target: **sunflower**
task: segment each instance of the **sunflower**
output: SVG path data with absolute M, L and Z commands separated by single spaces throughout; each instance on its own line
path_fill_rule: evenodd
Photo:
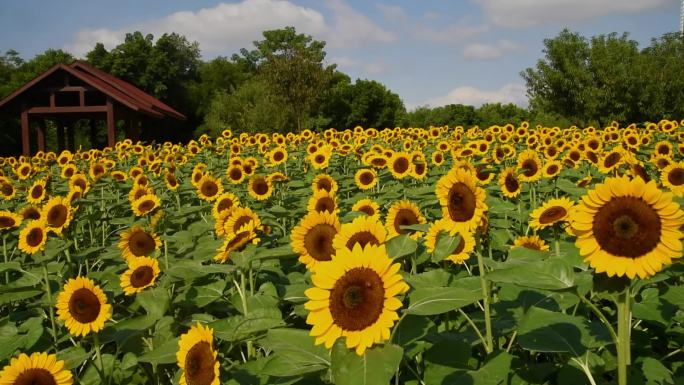
M 352 207 L 352 211 L 356 211 L 363 212 L 369 216 L 379 216 L 380 212 L 379 211 L 379 205 L 375 202 L 370 199 L 366 198 L 367 199 L 362 199 L 356 202 Z
M 132 203 L 132 207 L 133 211 L 136 216 L 142 216 L 147 214 L 151 212 L 155 209 L 160 206 L 160 201 L 158 197 L 154 194 L 146 194 L 141 197 L 137 199 Z
M 520 171 L 518 177 L 520 181 L 525 182 L 533 182 L 538 180 L 541 178 L 542 174 L 541 160 L 535 151 L 531 150 L 527 150 L 520 153 L 517 166 Z
M 72 207 L 69 198 L 53 197 L 41 208 L 41 217 L 48 227 L 48 230 L 56 234 L 61 235 L 64 230 L 68 227 L 73 217 Z
M 272 196 L 273 192 L 273 185 L 270 179 L 264 176 L 254 176 L 250 178 L 248 188 L 248 192 L 251 197 L 257 200 L 262 201 L 267 199 Z
M 395 152 L 389 160 L 388 163 L 388 167 L 395 179 L 402 179 L 410 174 L 412 170 L 410 158 L 408 154 L 404 152 Z
M 14 228 L 19 227 L 23 219 L 22 216 L 6 210 L 2 210 L 0 213 L 0 230 L 5 230 Z
M 545 203 L 540 207 L 534 209 L 530 215 L 530 227 L 536 230 L 540 230 L 554 225 L 554 224 L 568 220 L 570 213 L 575 205 L 568 197 L 557 199 L 553 199 Z
M 213 258 L 214 260 L 222 263 L 228 260 L 231 252 L 240 250 L 244 246 L 251 241 L 256 244 L 259 240 L 257 237 L 256 231 L 258 224 L 252 221 L 240 227 L 237 231 L 226 234 L 225 240 L 221 247 L 217 250 L 218 254 Z
M 333 240 L 336 235 L 340 230 L 341 226 L 336 214 L 325 211 L 321 212 L 313 211 L 307 214 L 301 221 L 299 225 L 293 228 L 291 236 L 292 242 L 292 249 L 299 254 L 299 261 L 304 264 L 312 271 L 321 262 L 330 261 L 334 253 Z
M 18 246 L 20 250 L 28 254 L 33 254 L 39 251 L 42 251 L 45 245 L 47 237 L 46 223 L 42 220 L 32 220 L 19 232 L 19 242 Z
M 0 384 L 5 385 L 69 385 L 73 384 L 72 373 L 66 368 L 64 360 L 58 360 L 56 355 L 52 354 L 34 352 L 29 356 L 22 352 L 18 357 L 12 358 L 9 364 L 4 367 L 0 374 Z
M 662 170 L 661 175 L 661 179 L 662 185 L 668 188 L 672 191 L 675 196 L 680 197 L 684 196 L 684 162 L 679 162 L 677 163 L 672 163 L 667 166 Z
M 606 154 L 599 160 L 598 166 L 600 173 L 607 174 L 621 165 L 624 160 L 624 151 L 618 148 L 611 151 Z
M 477 185 L 477 178 L 471 173 L 460 168 L 454 168 L 445 175 L 440 178 L 436 185 L 436 194 L 442 209 L 443 216 L 454 222 L 468 224 L 469 229 L 475 227 L 480 223 L 480 219 L 487 208 L 485 201 L 486 195 L 484 190 Z
M 432 153 L 431 158 L 432 164 L 435 166 L 440 166 L 444 163 L 445 159 L 443 152 L 439 150 L 437 150 Z
M 218 218 L 221 213 L 225 211 L 229 211 L 236 207 L 240 205 L 239 198 L 234 194 L 230 192 L 225 192 L 218 196 L 213 204 L 212 213 L 214 218 Z
M 84 174 L 73 174 L 69 179 L 69 189 L 71 189 L 75 186 L 81 187 L 82 193 L 84 196 L 90 189 L 90 184 L 88 180 Z
M 154 190 L 150 187 L 146 186 L 142 186 L 134 185 L 131 189 L 128 194 L 128 199 L 131 204 L 143 196 L 149 194 L 154 194 Z
M 367 190 L 373 188 L 377 183 L 377 173 L 372 169 L 359 169 L 355 174 L 355 182 L 358 187 L 362 190 Z
M 469 259 L 470 253 L 474 250 L 475 244 L 475 239 L 471 230 L 470 230 L 463 224 L 454 225 L 454 223 L 448 220 L 443 218 L 431 224 L 425 237 L 426 243 L 425 243 L 428 253 L 434 253 L 439 235 L 441 233 L 446 233 L 452 236 L 456 236 L 458 234 L 460 237 L 460 241 L 451 254 L 446 258 L 455 263 L 463 263 Z
M 408 229 L 403 229 L 402 226 L 422 224 L 426 223 L 426 219 L 421 213 L 419 207 L 414 203 L 407 200 L 403 200 L 395 203 L 389 208 L 386 220 L 386 225 L 388 232 L 388 239 L 404 234 L 410 234 L 411 239 L 416 239 L 422 236 L 422 232 Z
M 287 161 L 288 157 L 288 153 L 286 149 L 282 147 L 277 147 L 271 151 L 267 154 L 270 164 L 274 166 L 277 165 L 281 164 Z
M 328 167 L 330 159 L 332 155 L 332 151 L 327 147 L 320 149 L 308 156 L 308 160 L 315 169 L 323 169 Z
M 43 178 L 35 181 L 29 189 L 27 196 L 27 201 L 30 203 L 39 204 L 46 196 L 46 189 L 45 191 L 46 182 Z
M 287 181 L 290 179 L 286 175 L 281 172 L 275 171 L 277 172 L 270 173 L 267 177 L 267 179 L 273 183 L 274 182 L 282 182 Z
M 347 348 L 355 348 L 357 355 L 363 355 L 366 349 L 377 343 L 389 340 L 390 330 L 399 318 L 397 311 L 403 304 L 396 296 L 408 292 L 409 288 L 399 273 L 400 265 L 389 258 L 383 245 L 377 246 L 369 245 L 363 248 L 357 244 L 351 251 L 345 248 L 337 250 L 331 262 L 320 265 L 312 276 L 313 287 L 306 290 L 305 294 L 310 300 L 303 305 L 309 312 L 306 321 L 312 328 L 309 335 L 316 337 L 315 345 L 325 344 L 326 348 L 330 349 L 338 338 L 345 337 Z
M 324 190 L 319 190 L 312 195 L 308 202 L 307 207 L 307 211 L 314 211 L 321 212 L 326 211 L 331 213 L 335 213 L 339 211 L 339 208 L 337 204 L 337 199 L 335 195 L 328 192 Z
M 121 276 L 121 280 L 120 285 L 126 295 L 132 295 L 142 291 L 146 288 L 152 286 L 160 272 L 158 262 L 156 259 L 148 257 L 136 257 L 128 259 L 128 268 Z
M 522 236 L 515 239 L 513 247 L 523 247 L 530 250 L 547 251 L 549 250 L 549 245 L 542 239 L 537 235 L 531 236 Z
M 504 196 L 510 198 L 515 198 L 520 194 L 521 190 L 521 184 L 516 175 L 515 169 L 514 170 L 512 167 L 502 170 L 500 174 L 498 183 L 501 189 Z
M 333 240 L 333 249 L 338 250 L 344 248 L 351 250 L 357 244 L 364 248 L 367 245 L 382 245 L 387 238 L 387 231 L 385 227 L 380 221 L 378 216 L 358 216 L 350 223 L 343 224 Z
M 122 171 L 117 171 L 119 170 L 115 171 L 114 171 L 110 174 L 113 179 L 119 182 L 121 182 L 126 181 L 128 177 L 127 174 Z
M 194 326 L 192 326 L 188 332 L 182 335 L 179 340 L 179 349 L 176 354 L 177 363 L 182 371 L 180 378 L 180 385 L 220 385 L 220 380 L 219 371 L 220 365 L 217 359 L 217 353 L 213 348 L 213 329 L 207 326 L 202 326 L 199 322 Z
M 253 221 L 255 229 L 260 229 L 262 225 L 259 217 L 252 209 L 245 207 L 237 207 L 231 211 L 227 219 L 225 220 L 223 233 L 226 235 L 236 234 L 243 226 Z
M 40 219 L 41 215 L 41 211 L 39 206 L 33 205 L 25 205 L 19 212 L 19 216 L 20 214 L 24 221 L 25 220 L 36 220 Z
M 152 231 L 148 231 L 139 226 L 135 226 L 121 233 L 118 247 L 122 252 L 124 259 L 129 260 L 137 257 L 150 256 L 153 252 L 161 247 L 161 239 Z
M 164 180 L 165 184 L 169 190 L 175 190 L 179 187 L 179 183 L 178 180 L 173 172 L 166 172 L 164 176 Z
M 233 184 L 239 184 L 243 182 L 245 178 L 245 174 L 241 165 L 230 165 L 226 171 L 226 178 Z
M 562 169 L 562 165 L 560 161 L 556 160 L 551 160 L 549 161 L 548 161 L 544 164 L 542 173 L 544 178 L 552 178 L 558 175 Z
M 76 336 L 84 336 L 91 332 L 98 332 L 104 328 L 105 321 L 111 318 L 111 306 L 107 303 L 107 299 L 102 289 L 98 286 L 91 279 L 84 277 L 78 277 L 74 279 L 69 279 L 57 299 L 57 313 L 60 320 L 64 321 L 70 333 Z
M 9 200 L 13 199 L 16 194 L 16 190 L 13 185 L 10 179 L 9 179 L 5 177 L 0 177 L 0 192 L 5 200 Z
M 338 189 L 338 185 L 334 178 L 327 174 L 318 174 L 314 179 L 312 183 L 312 188 L 314 193 L 320 190 L 323 190 L 332 194 L 336 193 Z
M 680 228 L 684 223 L 684 213 L 676 202 L 672 202 L 672 194 L 660 191 L 654 181 L 646 183 L 640 178 L 631 179 L 624 177 L 608 178 L 589 192 L 572 212 L 570 217 L 572 230 L 577 235 L 576 244 L 585 260 L 600 273 L 604 272 L 609 276 L 622 276 L 646 278 L 658 272 L 664 264 L 669 264 L 673 258 L 682 257 L 682 232 Z

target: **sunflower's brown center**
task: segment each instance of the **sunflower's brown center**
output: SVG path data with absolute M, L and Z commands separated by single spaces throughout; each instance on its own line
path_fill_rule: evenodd
M 323 155 L 320 154 L 315 156 L 314 160 L 316 164 L 323 164 L 327 158 Z
M 130 236 L 129 241 L 129 248 L 132 254 L 136 256 L 148 256 L 154 251 L 156 247 L 156 243 L 154 239 L 151 235 L 144 231 L 139 230 L 135 232 Z
M 0 216 L 0 228 L 7 228 L 15 226 L 16 222 L 14 218 L 7 216 Z
M 539 220 L 540 224 L 550 224 L 556 222 L 567 216 L 567 211 L 564 207 L 554 206 L 547 209 L 540 215 Z
M 134 200 L 136 200 L 140 198 L 145 195 L 146 195 L 147 191 L 143 188 L 139 188 L 141 189 L 137 189 L 134 194 Z
M 656 210 L 640 198 L 632 197 L 618 197 L 613 199 L 600 208 L 594 217 L 592 231 L 599 245 L 605 250 L 613 255 L 631 258 L 635 258 L 645 255 L 656 247 L 660 241 L 661 231 L 661 220 Z
M 318 261 L 328 261 L 332 259 L 331 257 L 334 252 L 332 244 L 333 239 L 337 233 L 337 230 L 332 225 L 325 223 L 314 225 L 307 233 L 304 240 L 304 245 L 307 251 L 311 256 L 313 258 Z
M 23 167 L 20 169 L 20 173 L 23 177 L 24 176 L 28 175 L 30 171 L 30 167 Z
M 229 174 L 230 179 L 233 180 L 237 181 L 241 179 L 242 177 L 242 170 L 238 168 L 232 168 Z
M 581 154 L 577 151 L 572 151 L 571 153 L 570 151 L 569 158 L 571 159 L 575 162 L 578 162 L 581 158 Z
M 526 241 L 520 245 L 523 247 L 533 250 L 540 250 L 540 246 L 538 243 L 531 241 Z
M 95 176 L 99 176 L 103 174 L 104 174 L 105 170 L 103 166 L 99 164 L 96 164 L 93 169 L 93 173 Z
M 511 193 L 516 192 L 519 188 L 519 183 L 512 173 L 508 173 L 505 178 L 504 181 L 504 185 L 507 191 Z
M 26 369 L 11 383 L 14 385 L 58 385 L 54 377 L 47 369 L 39 368 L 29 368 L 31 369 Z
M 631 136 L 627 138 L 628 145 L 629 144 L 633 146 L 637 144 L 638 142 L 636 137 L 632 136 Z
M 215 359 L 210 344 L 204 340 L 195 344 L 187 353 L 184 365 L 185 373 L 185 379 L 188 385 L 208 385 L 212 383 L 215 377 L 214 373 Z
M 400 234 L 413 233 L 413 230 L 403 229 L 400 227 L 403 226 L 414 225 L 419 223 L 419 218 L 413 210 L 409 209 L 400 209 L 397 213 L 394 220 L 393 224 L 396 232 Z
M 216 182 L 210 180 L 206 180 L 201 186 L 201 193 L 207 197 L 211 197 L 215 196 L 218 192 L 218 186 Z
M 155 206 L 155 202 L 151 199 L 149 199 L 142 201 L 138 206 L 139 211 L 143 212 L 141 213 L 146 213 L 152 210 Z
M 31 190 L 31 194 L 30 194 L 33 199 L 39 199 L 43 194 L 43 192 L 44 190 L 42 185 L 37 185 Z
M 368 244 L 375 245 L 381 244 L 375 235 L 369 231 L 361 231 L 353 234 L 348 240 L 345 246 L 351 251 L 355 245 L 358 244 L 363 248 Z
M 380 157 L 376 157 L 371 160 L 371 164 L 376 167 L 382 168 L 383 167 L 386 165 L 387 161 L 385 158 Z
M 485 181 L 489 178 L 492 173 L 491 171 L 484 167 L 478 167 L 476 170 L 476 177 L 481 181 Z
M 449 190 L 448 203 L 448 208 L 451 219 L 458 222 L 465 222 L 473 217 L 476 205 L 476 198 L 473 192 L 463 183 L 457 183 Z
M 151 266 L 141 266 L 136 269 L 131 275 L 130 281 L 132 286 L 136 288 L 144 287 L 150 283 L 154 277 L 154 272 Z
M 89 323 L 95 321 L 100 313 L 101 305 L 97 296 L 90 290 L 86 288 L 82 288 L 75 291 L 71 296 L 69 300 L 69 311 L 72 317 L 81 323 Z
M 534 176 L 537 172 L 538 170 L 538 166 L 535 160 L 531 159 L 527 159 L 522 163 L 521 168 L 525 170 L 523 173 L 526 177 L 530 177 Z
M 14 191 L 14 189 L 12 185 L 8 183 L 3 183 L 1 187 L 1 192 L 2 190 L 3 195 L 8 196 L 12 195 Z
M 392 163 L 392 168 L 396 173 L 401 174 L 405 173 L 408 169 L 410 164 L 408 158 L 404 157 L 399 157 Z
M 268 193 L 269 189 L 268 183 L 263 178 L 259 178 L 254 181 L 253 186 L 253 190 L 257 195 L 262 196 L 260 195 L 265 195 Z
M 167 174 L 166 179 L 169 185 L 173 187 L 177 185 L 177 181 L 174 175 L 172 174 Z
M 243 215 L 238 218 L 234 223 L 232 231 L 235 233 L 243 226 L 253 221 L 252 217 L 248 215 Z
M 22 214 L 23 214 L 24 219 L 39 219 L 41 214 L 40 215 L 40 211 L 37 208 L 33 207 L 29 207 L 29 208 L 25 210 Z
M 278 162 L 284 159 L 284 153 L 278 151 L 273 154 L 273 160 L 277 162 Z
M 367 186 L 365 185 L 370 185 L 374 180 L 373 174 L 370 172 L 366 172 L 368 171 L 361 173 L 359 179 L 362 185 Z
M 320 178 L 317 182 L 316 186 L 318 190 L 324 190 L 328 192 L 332 192 L 332 185 L 331 181 L 327 178 Z
M 645 182 L 649 182 L 650 178 L 645 168 L 642 166 L 638 164 L 634 164 L 633 166 L 632 164 L 632 172 L 637 176 L 642 178 Z
M 457 255 L 461 253 L 465 248 L 465 241 L 461 235 L 461 237 L 459 243 L 455 249 L 451 254 L 453 255 Z
M 229 209 L 233 206 L 234 203 L 232 199 L 228 198 L 223 198 L 225 199 L 220 200 L 217 206 L 217 210 L 220 212 Z
M 665 155 L 669 154 L 669 147 L 665 145 L 660 145 L 659 147 L 658 145 L 657 152 L 659 154 Z
M 335 210 L 335 204 L 334 200 L 330 197 L 321 197 L 323 198 L 318 199 L 315 206 L 315 210 L 319 212 L 327 211 L 331 213 Z
M 369 205 L 364 205 L 360 207 L 356 210 L 358 211 L 366 213 L 368 216 L 372 216 L 375 215 L 375 211 L 373 207 Z
M 59 204 L 52 207 L 48 212 L 46 217 L 48 224 L 53 227 L 58 228 L 62 227 L 65 223 L 68 217 L 68 209 L 64 204 Z
M 360 331 L 374 324 L 381 315 L 384 304 L 384 293 L 383 282 L 379 275 L 372 269 L 362 267 L 351 269 L 339 278 L 332 289 L 330 295 L 330 309 L 334 324 L 347 331 Z
M 42 243 L 44 239 L 44 234 L 43 229 L 39 227 L 34 227 L 36 228 L 31 229 L 27 235 L 26 237 L 26 241 L 28 245 L 32 247 L 36 247 Z
M 424 174 L 426 170 L 426 166 L 425 163 L 415 163 L 414 166 L 414 170 L 417 175 L 422 175 Z
M 598 157 L 596 153 L 591 151 L 589 151 L 585 154 L 587 159 L 591 162 L 595 164 L 598 163 Z
M 683 184 L 684 184 L 684 169 L 682 168 L 674 168 L 668 173 L 667 178 L 670 184 L 674 186 L 679 186 Z
M 226 244 L 225 251 L 228 252 L 233 251 L 238 249 L 247 243 L 252 235 L 252 231 L 244 231 L 237 234 Z
M 555 175 L 558 171 L 558 166 L 555 164 L 551 164 L 547 169 L 547 173 L 550 175 Z
M 549 147 L 548 149 L 547 147 L 546 153 L 548 157 L 552 158 L 556 156 L 558 152 L 556 148 L 554 147 Z
M 604 161 L 604 166 L 607 168 L 613 167 L 615 165 L 620 161 L 621 157 L 620 153 L 614 152 L 610 154 L 609 154 Z

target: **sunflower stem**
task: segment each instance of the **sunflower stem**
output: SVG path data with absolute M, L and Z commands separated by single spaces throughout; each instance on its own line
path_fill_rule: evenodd
M 108 383 L 107 378 L 105 374 L 105 371 L 104 364 L 101 352 L 100 343 L 98 333 L 93 333 L 93 341 L 96 353 L 97 359 L 99 363 L 100 367 L 99 373 L 102 381 L 104 384 Z
M 486 338 L 485 349 L 488 354 L 493 352 L 493 341 L 491 320 L 490 309 L 490 295 L 491 295 L 489 283 L 485 277 L 485 274 L 483 258 L 481 252 L 477 252 L 478 267 L 480 279 L 481 287 L 484 299 L 483 298 L 484 316 L 485 320 Z
M 617 352 L 618 366 L 618 385 L 627 385 L 628 379 L 628 375 L 627 370 L 630 363 L 630 331 L 631 327 L 630 296 L 630 286 L 628 283 L 623 292 L 619 294 L 618 298 L 616 302 L 617 306 L 618 328 L 617 334 L 618 336 Z
M 486 349 L 487 347 L 487 341 L 479 329 L 474 322 L 462 309 L 458 309 L 459 313 L 464 317 L 471 327 L 475 332 L 481 341 L 483 345 Z
M 43 269 L 45 284 L 45 288 L 48 298 L 49 318 L 50 316 L 51 326 L 55 348 L 56 352 L 58 343 L 56 327 L 54 315 L 53 302 L 51 289 L 48 277 L 47 264 L 43 264 Z
M 8 257 L 7 253 L 6 242 L 7 234 L 3 234 L 3 250 L 4 262 L 8 264 Z M 5 280 L 6 284 L 10 284 L 10 279 L 9 270 L 5 270 Z

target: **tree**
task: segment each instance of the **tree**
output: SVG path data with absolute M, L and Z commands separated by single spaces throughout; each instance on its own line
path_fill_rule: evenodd
M 497 103 L 488 103 L 483 105 L 476 110 L 476 124 L 477 124 L 483 127 L 488 127 L 494 125 L 502 125 L 513 122 L 520 122 L 528 119 L 529 115 L 528 111 L 512 103 L 505 104 Z

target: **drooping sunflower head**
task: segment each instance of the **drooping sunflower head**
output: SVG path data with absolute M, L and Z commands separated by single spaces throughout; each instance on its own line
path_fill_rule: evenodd
M 331 260 L 334 253 L 333 241 L 341 227 L 339 220 L 336 214 L 325 211 L 321 212 L 313 211 L 308 213 L 292 231 L 291 237 L 293 250 L 300 254 L 299 261 L 304 264 L 313 271 L 318 264 Z
M 460 239 L 459 243 L 447 258 L 454 263 L 462 263 L 468 260 L 475 246 L 475 239 L 472 230 L 467 228 L 464 224 L 457 224 L 447 219 L 442 218 L 431 224 L 425 238 L 425 243 L 428 253 L 434 253 L 441 233 L 453 236 L 459 235 Z
M 499 177 L 499 187 L 501 188 L 503 196 L 510 198 L 515 198 L 520 194 L 521 190 L 521 184 L 513 168 L 507 168 L 502 170 Z
M 329 350 L 338 338 L 345 336 L 347 348 L 355 348 L 356 354 L 361 355 L 374 344 L 388 340 L 391 328 L 398 318 L 397 310 L 402 306 L 402 302 L 396 297 L 408 291 L 409 287 L 399 273 L 400 265 L 389 258 L 384 246 L 375 246 L 369 245 L 363 248 L 357 244 L 352 251 L 345 248 L 338 250 L 331 261 L 318 267 L 312 277 L 313 287 L 306 290 L 305 295 L 310 299 L 304 306 L 309 312 L 306 323 L 313 326 L 309 335 L 316 337 L 315 344 L 324 344 Z
M 549 245 L 542 239 L 537 235 L 531 236 L 522 236 L 515 239 L 513 247 L 523 247 L 527 249 L 541 251 L 549 251 Z
M 226 262 L 229 258 L 231 252 L 240 250 L 250 242 L 257 243 L 259 242 L 256 232 L 257 228 L 257 223 L 253 221 L 242 226 L 236 231 L 233 233 L 227 233 L 224 241 L 221 247 L 217 251 L 217 253 L 213 259 L 218 262 Z
M 684 223 L 684 212 L 677 203 L 672 201 L 672 194 L 660 191 L 654 181 L 646 183 L 640 178 L 631 179 L 624 177 L 608 178 L 601 184 L 596 185 L 594 190 L 590 190 L 571 213 L 572 232 L 577 235 L 576 244 L 585 260 L 599 273 L 605 272 L 608 276 L 650 277 L 659 271 L 674 258 L 682 257 L 681 227 Z
M 0 231 L 5 230 L 16 228 L 21 224 L 22 220 L 22 216 L 6 210 L 2 210 L 0 213 Z
M 386 221 L 386 225 L 388 232 L 388 238 L 392 238 L 399 235 L 410 234 L 411 238 L 416 239 L 422 236 L 422 232 L 403 228 L 403 226 L 417 225 L 426 223 L 426 219 L 421 213 L 419 207 L 413 202 L 407 200 L 403 200 L 394 204 L 389 208 Z
M 212 177 L 210 174 L 206 173 L 202 177 L 197 184 L 197 194 L 200 199 L 210 202 L 213 202 L 223 191 L 223 186 L 220 179 Z
M 312 189 L 314 193 L 320 190 L 323 190 L 329 193 L 334 194 L 338 191 L 338 183 L 334 178 L 327 174 L 318 174 L 313 180 L 312 185 Z
M 224 234 L 228 235 L 235 234 L 244 226 L 248 224 L 254 222 L 254 229 L 260 229 L 262 226 L 259 216 L 251 209 L 247 207 L 237 207 L 233 210 L 231 210 L 230 214 L 226 220 L 224 226 Z
M 58 297 L 57 302 L 57 312 L 59 319 L 63 321 L 71 334 L 77 336 L 84 336 L 92 332 L 97 332 L 103 329 L 106 321 L 111 318 L 111 308 L 102 289 L 98 286 L 91 279 L 84 277 L 76 277 L 78 278 L 68 280 Z
M 136 216 L 142 216 L 147 214 L 151 212 L 156 209 L 160 205 L 160 201 L 158 197 L 154 194 L 146 194 L 132 202 L 132 210 Z
M 120 240 L 117 247 L 122 251 L 123 256 L 127 261 L 137 257 L 150 256 L 153 252 L 161 247 L 161 240 L 158 235 L 139 226 L 135 226 L 121 233 Z
M 121 275 L 121 287 L 126 295 L 131 295 L 143 291 L 144 289 L 153 285 L 160 272 L 158 262 L 156 259 L 148 257 L 136 257 L 128 259 L 128 269 Z
M 57 359 L 57 356 L 53 354 L 34 352 L 29 356 L 22 352 L 18 357 L 12 358 L 9 364 L 0 371 L 0 383 L 4 385 L 69 385 L 73 384 L 72 374 L 69 370 L 65 368 L 65 362 Z
M 43 250 L 47 239 L 47 231 L 45 222 L 42 220 L 32 220 L 19 232 L 19 242 L 18 246 L 20 250 L 28 254 L 33 254 Z
M 367 190 L 373 188 L 377 183 L 377 173 L 372 169 L 359 169 L 355 174 L 355 182 L 358 187 L 362 190 Z
M 71 204 L 68 198 L 57 197 L 53 197 L 41 208 L 41 217 L 48 227 L 48 230 L 59 235 L 68 227 L 72 219 L 73 215 Z
M 337 203 L 337 199 L 335 195 L 328 192 L 324 190 L 319 190 L 312 195 L 308 202 L 307 209 L 309 211 L 314 211 L 321 212 L 326 211 L 332 213 L 336 213 L 339 209 Z
M 379 205 L 374 201 L 370 199 L 366 198 L 358 201 L 352 206 L 352 211 L 356 211 L 363 212 L 369 216 L 378 216 L 379 218 L 380 213 L 379 209 L 380 209 Z
M 477 186 L 477 178 L 470 172 L 458 167 L 452 169 L 445 175 L 438 180 L 436 187 L 436 194 L 442 209 L 443 216 L 454 222 L 461 223 L 466 223 L 471 228 L 477 226 L 483 213 L 487 208 L 485 201 L 485 192 L 481 187 Z
M 333 240 L 333 249 L 338 250 L 344 248 L 351 250 L 358 244 L 362 247 L 369 245 L 381 245 L 387 240 L 387 231 L 385 227 L 379 219 L 379 216 L 360 216 L 355 218 L 349 223 L 343 224 Z
M 217 353 L 214 349 L 213 344 L 213 329 L 207 326 L 203 326 L 198 322 L 196 325 L 192 326 L 188 332 L 182 335 L 179 340 L 179 348 L 176 354 L 177 364 L 183 371 L 180 378 L 180 385 L 220 385 L 219 369 L 220 365 L 217 359 Z
M 248 189 L 248 192 L 251 197 L 257 200 L 262 201 L 267 199 L 272 196 L 273 192 L 273 185 L 270 179 L 265 176 L 261 175 L 257 175 L 250 178 Z
M 35 205 L 25 205 L 19 212 L 19 216 L 20 214 L 24 221 L 25 220 L 37 220 L 41 218 L 41 208 Z
M 664 168 L 661 173 L 661 181 L 662 185 L 668 188 L 672 191 L 674 195 L 680 197 L 684 196 L 684 162 L 680 162 L 676 163 L 673 162 Z
M 46 196 L 46 182 L 43 178 L 35 181 L 29 189 L 27 195 L 27 201 L 30 203 L 39 204 Z
M 540 230 L 552 226 L 557 223 L 563 222 L 569 219 L 570 214 L 575 204 L 568 197 L 564 197 L 559 199 L 552 199 L 541 206 L 533 210 L 530 216 L 530 225 L 533 229 Z

